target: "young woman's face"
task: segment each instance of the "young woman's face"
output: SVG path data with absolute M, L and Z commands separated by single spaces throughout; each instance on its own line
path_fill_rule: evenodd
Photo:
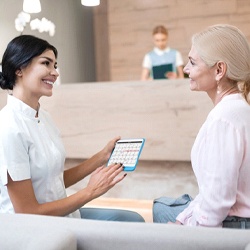
M 21 84 L 22 89 L 23 87 L 23 92 L 30 96 L 38 99 L 42 96 L 51 96 L 52 94 L 53 84 L 56 80 L 59 75 L 56 69 L 57 68 L 57 64 L 55 56 L 52 50 L 47 50 L 38 56 L 33 58 L 31 62 L 28 66 L 20 70 L 21 77 L 19 77 L 17 84 Z
M 159 48 L 160 50 L 164 50 L 167 46 L 168 38 L 166 34 L 161 33 L 157 33 L 153 35 L 153 40 L 155 47 Z
M 184 68 L 184 72 L 189 75 L 190 81 L 190 89 L 192 90 L 201 91 L 205 91 L 209 93 L 213 91 L 217 91 L 217 83 L 215 79 L 216 73 L 216 67 L 208 67 L 205 63 L 199 56 L 195 48 L 194 49 L 193 45 L 189 53 L 189 60 L 185 67 Z

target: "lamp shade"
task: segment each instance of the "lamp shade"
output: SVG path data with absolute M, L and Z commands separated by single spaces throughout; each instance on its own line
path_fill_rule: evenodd
M 81 0 L 81 4 L 85 6 L 98 6 L 100 4 L 100 0 Z
M 23 11 L 27 13 L 37 13 L 41 12 L 41 7 L 40 0 L 24 0 L 23 3 Z

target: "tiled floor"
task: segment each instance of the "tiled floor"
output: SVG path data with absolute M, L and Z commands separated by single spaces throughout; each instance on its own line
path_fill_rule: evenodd
M 147 222 L 152 222 L 152 207 L 153 199 L 163 196 L 177 197 L 185 193 L 195 196 L 198 190 L 196 181 L 191 167 L 189 162 L 140 161 L 135 171 L 128 174 L 124 180 L 104 195 L 90 202 L 85 206 L 100 207 L 106 207 L 126 209 L 138 212 L 144 217 Z M 88 177 L 68 189 L 67 191 L 69 195 L 75 192 L 81 188 L 87 185 Z M 80 159 L 66 159 L 66 168 L 72 167 L 80 162 Z

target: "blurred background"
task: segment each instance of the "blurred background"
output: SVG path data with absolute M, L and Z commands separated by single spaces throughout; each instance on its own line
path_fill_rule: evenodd
M 169 31 L 169 46 L 180 51 L 186 64 L 192 34 L 210 25 L 221 23 L 226 23 L 234 25 L 241 29 L 250 40 L 250 0 L 244 0 L 129 0 L 100 0 L 100 5 L 93 7 L 83 6 L 80 0 L 40 0 L 42 12 L 31 14 L 31 19 L 40 19 L 45 18 L 55 25 L 54 35 L 50 36 L 48 32 L 41 32 L 31 29 L 28 23 L 24 29 L 23 34 L 32 34 L 47 40 L 59 49 L 59 57 L 60 83 L 70 83 L 104 81 L 128 81 L 140 79 L 141 67 L 144 54 L 152 49 L 152 29 L 157 25 L 165 25 Z M 23 7 L 23 0 L 0 0 L 0 57 L 1 57 L 9 41 L 21 33 L 15 29 L 15 20 Z

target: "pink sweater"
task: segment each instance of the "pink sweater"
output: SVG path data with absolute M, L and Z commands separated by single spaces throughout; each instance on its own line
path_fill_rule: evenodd
M 240 94 L 235 94 L 224 97 L 222 101 L 215 106 L 208 116 L 207 119 L 201 128 L 194 143 L 191 154 L 191 159 L 192 165 L 199 187 L 199 193 L 186 209 L 176 218 L 185 225 L 194 226 L 221 227 L 223 220 L 229 215 L 233 215 L 243 217 L 250 217 L 250 107 Z

